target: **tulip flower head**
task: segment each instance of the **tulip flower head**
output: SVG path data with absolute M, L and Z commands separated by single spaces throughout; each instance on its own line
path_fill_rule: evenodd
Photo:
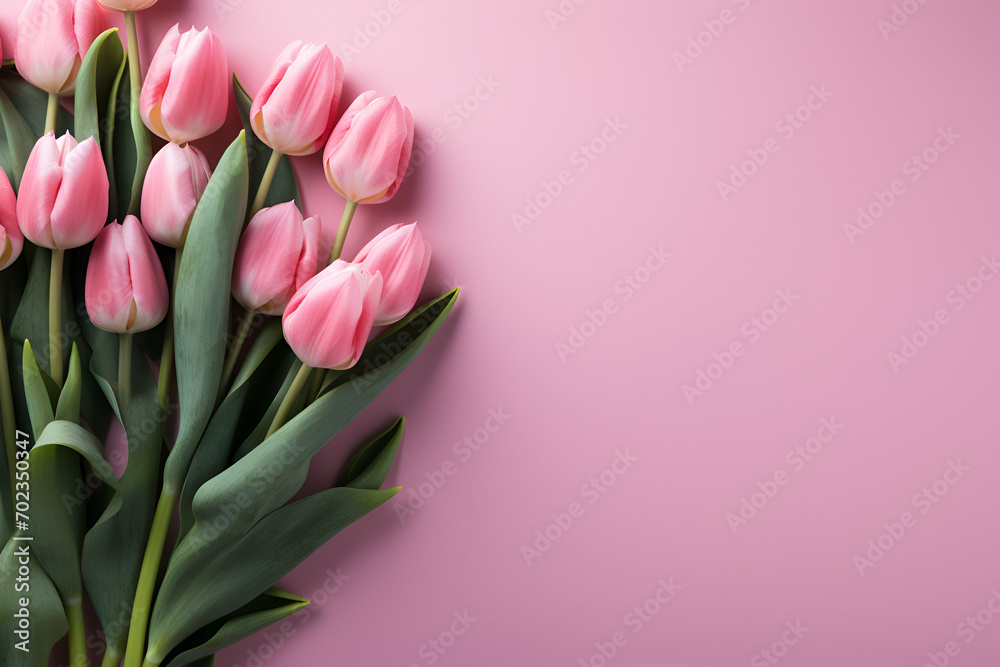
M 375 321 L 376 327 L 396 322 L 403 318 L 414 306 L 424 283 L 429 267 L 431 256 L 430 244 L 425 241 L 415 223 L 407 225 L 397 224 L 385 230 L 369 242 L 357 255 L 355 263 L 365 267 L 372 273 L 380 273 L 383 278 L 382 292 Z
M 374 322 L 382 287 L 382 274 L 372 274 L 364 267 L 338 259 L 302 286 L 291 299 L 283 315 L 283 331 L 286 340 L 299 359 L 311 367 L 343 370 L 353 367 L 360 358 Z
M 140 112 L 144 122 L 150 130 L 165 140 L 182 145 L 214 133 L 224 124 L 228 109 L 229 83 L 226 56 L 219 38 L 208 28 L 200 31 L 192 29 L 182 34 L 176 24 L 166 34 L 151 62 L 140 96 Z
M 23 248 L 23 236 L 17 223 L 16 216 L 16 201 L 14 192 L 4 171 L 0 168 L 0 270 L 7 268 L 17 259 Z
M 329 137 L 340 101 L 344 76 L 344 67 L 339 57 L 334 57 L 326 44 L 316 45 L 296 41 L 286 47 L 278 56 L 253 102 L 250 112 L 251 124 L 255 133 L 262 142 L 280 153 L 298 156 L 317 153 Z
M 50 94 L 68 95 L 73 92 L 82 59 L 93 42 L 105 29 L 105 18 L 102 10 L 95 0 L 28 0 L 17 20 L 17 34 L 15 53 L 18 71 L 26 80 Z
M 239 244 L 235 259 L 232 286 L 232 292 L 235 299 L 248 310 L 267 315 L 281 315 L 297 290 L 316 275 L 321 222 L 318 216 L 304 219 L 293 201 L 262 209 L 250 222 Z
M 347 200 L 362 204 L 386 202 L 393 197 L 402 181 L 411 157 L 414 129 L 412 114 L 395 96 L 378 98 L 374 91 L 368 91 L 357 98 L 346 111 L 334 129 L 324 152 L 323 160 L 328 181 L 333 188 Z
M 168 142 L 152 159 L 144 181 L 141 202 L 142 223 L 149 236 L 158 243 L 175 248 L 182 247 L 196 207 L 211 177 L 211 170 L 207 159 L 201 151 L 190 145 L 182 147 Z
M 50 132 L 38 140 L 29 157 L 22 177 L 17 204 L 17 218 L 23 235 L 37 245 L 52 249 L 68 249 L 85 245 L 95 238 L 104 226 L 108 213 L 109 181 L 101 152 L 93 136 L 79 144 L 68 132 L 58 139 Z
M 156 4 L 157 0 L 98 0 L 99 4 L 108 10 L 121 12 L 130 11 L 139 11 L 150 7 Z
M 169 297 L 163 268 L 149 238 L 136 218 L 128 215 L 123 224 L 112 223 L 104 228 L 96 239 L 91 252 L 86 278 L 85 299 L 88 315 L 97 327 L 114 333 L 134 333 L 151 329 L 160 323 L 166 315 Z

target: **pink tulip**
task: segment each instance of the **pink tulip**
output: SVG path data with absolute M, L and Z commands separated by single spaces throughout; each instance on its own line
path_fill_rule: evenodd
M 46 92 L 65 95 L 73 92 L 78 71 L 83 57 L 92 43 L 105 29 L 105 18 L 102 10 L 95 0 L 29 0 L 18 17 L 15 57 L 19 73 L 28 81 Z
M 280 153 L 299 156 L 317 152 L 329 137 L 340 100 L 345 69 L 339 57 L 334 57 L 326 44 L 316 45 L 296 41 L 286 47 L 278 56 L 253 102 L 250 112 L 251 123 L 255 133 L 262 142 Z
M 321 222 L 318 217 L 304 219 L 293 201 L 260 210 L 249 223 L 238 247 L 233 271 L 232 292 L 235 299 L 247 309 L 266 315 L 281 315 L 297 290 L 317 274 L 318 250 Z
M 306 364 L 312 367 L 343 370 L 354 366 L 360 358 L 374 322 L 382 287 L 382 278 L 380 274 L 373 275 L 363 267 L 338 259 L 296 291 L 284 312 L 283 329 L 285 338 L 296 355 Z
M 116 333 L 134 333 L 148 330 L 159 324 L 166 315 L 169 297 L 164 272 L 151 242 L 134 216 L 127 216 L 123 225 L 113 223 L 105 227 L 98 236 L 92 248 L 86 277 L 85 300 L 88 313 L 93 323 L 99 328 Z
M 160 137 L 177 144 L 185 144 L 213 133 L 223 125 L 227 116 L 229 91 L 228 70 L 226 56 L 219 38 L 208 28 L 201 31 L 192 29 L 182 34 L 176 24 L 167 33 L 153 57 L 140 95 L 140 113 L 147 127 Z
M 12 188 L 4 171 L 0 168 L 0 270 L 7 268 L 17 259 L 23 248 L 23 236 L 16 221 L 16 199 Z
M 153 157 L 144 180 L 141 203 L 141 217 L 143 226 L 150 237 L 161 244 L 175 248 L 182 247 L 194 212 L 211 176 L 211 170 L 207 159 L 201 151 L 190 145 L 182 147 L 169 142 Z
M 424 240 L 415 223 L 407 225 L 397 224 L 385 230 L 369 242 L 357 255 L 355 263 L 363 266 L 371 273 L 380 273 L 383 278 L 383 286 L 375 322 L 376 327 L 399 321 L 414 307 L 426 277 L 431 257 L 431 245 Z
M 52 249 L 68 249 L 85 245 L 94 239 L 104 226 L 108 213 L 109 181 L 100 149 L 92 136 L 79 144 L 68 132 L 57 140 L 52 131 L 38 140 L 28 159 L 21 182 L 17 205 L 17 217 L 23 235 L 37 245 Z
M 150 7 L 155 4 L 158 0 L 97 0 L 105 9 L 122 12 L 129 11 L 139 11 Z
M 328 181 L 337 192 L 350 201 L 365 204 L 387 201 L 393 197 L 402 181 L 411 157 L 414 129 L 413 120 L 409 109 L 401 105 L 396 97 L 376 98 L 374 91 L 368 91 L 357 98 L 346 111 L 334 129 L 324 153 L 324 163 Z

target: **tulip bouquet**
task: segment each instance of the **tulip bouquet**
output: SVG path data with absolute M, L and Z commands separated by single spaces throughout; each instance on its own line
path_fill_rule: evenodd
M 431 252 L 415 223 L 385 228 L 350 262 L 341 256 L 356 208 L 392 199 L 408 167 L 413 139 L 413 116 L 397 99 L 364 92 L 337 118 L 345 69 L 326 46 L 295 42 L 281 51 L 259 92 L 252 98 L 229 72 L 223 46 L 211 30 L 168 30 L 142 78 L 135 15 L 156 0 L 28 0 L 17 22 L 16 43 L 0 70 L 0 432 L 4 445 L 0 474 L 0 665 L 45 665 L 64 636 L 72 667 L 88 665 L 87 649 L 101 648 L 103 666 L 212 665 L 216 651 L 286 617 L 309 602 L 273 585 L 339 531 L 387 501 L 399 489 L 382 489 L 402 439 L 402 418 L 356 449 L 329 488 L 311 495 L 299 495 L 312 458 L 412 362 L 443 324 L 457 300 L 457 290 L 417 307 Z M 337 233 L 324 236 L 319 215 L 304 215 L 290 157 L 322 151 L 327 180 L 346 202 Z M 232 89 L 244 127 L 214 167 L 194 143 L 224 127 Z M 127 50 L 115 29 L 105 30 L 108 11 L 124 12 Z M 128 447 L 104 449 L 117 436 Z M 97 620 L 83 614 L 87 599 Z

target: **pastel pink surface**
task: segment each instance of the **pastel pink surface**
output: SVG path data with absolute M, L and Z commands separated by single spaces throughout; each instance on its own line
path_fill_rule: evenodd
M 415 365 L 315 460 L 308 488 L 318 491 L 333 480 L 346 451 L 405 413 L 406 442 L 388 483 L 404 486 L 396 500 L 341 534 L 281 582 L 314 602 L 304 613 L 219 655 L 219 667 L 258 665 L 600 665 L 602 647 L 615 665 L 763 665 L 765 648 L 783 664 L 813 667 L 923 665 L 944 654 L 954 665 L 985 666 L 1000 656 L 1000 623 L 987 605 L 1000 588 L 999 487 L 1000 286 L 993 257 L 1000 249 L 998 174 L 1000 6 L 993 2 L 721 0 L 459 3 L 440 0 L 290 0 L 280 6 L 251 0 L 161 2 L 139 17 L 145 60 L 170 24 L 211 26 L 226 46 L 229 63 L 253 95 L 279 49 L 294 39 L 328 43 L 346 63 L 345 101 L 370 88 L 399 98 L 415 115 L 414 170 L 391 202 L 359 209 L 346 257 L 391 223 L 417 221 L 435 249 L 425 299 L 459 283 L 465 288 L 454 317 Z M 327 187 L 318 155 L 293 161 L 304 187 L 305 213 L 335 225 L 343 202 Z M 204 147 L 214 161 L 238 127 L 231 119 Z M 547 530 L 558 538 L 529 565 L 522 550 Z M 753 173 L 724 200 L 718 188 L 735 170 Z M 740 515 L 742 499 L 762 505 L 734 532 L 726 515 Z M 397 510 L 422 489 L 429 498 L 401 523 Z M 888 550 L 860 574 L 857 562 L 881 539 Z M 8 50 L 16 9 L 3 5 L 0 30 Z M 701 371 L 716 377 L 702 396 L 684 396 Z M 605 488 L 600 474 L 628 457 L 637 459 Z M 818 434 L 830 441 L 808 459 L 794 451 Z M 903 356 L 905 336 L 917 353 L 894 369 L 889 354 Z M 663 605 L 654 596 L 670 580 L 681 589 Z M 883 213 L 855 232 L 860 207 L 877 212 Z M 581 507 L 565 530 L 556 525 L 574 502 Z M 550 22 L 560 7 L 576 8 L 563 22 Z M 841 424 L 832 440 L 823 419 Z

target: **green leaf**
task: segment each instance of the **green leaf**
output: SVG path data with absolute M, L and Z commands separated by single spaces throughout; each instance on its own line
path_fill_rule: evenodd
M 273 587 L 248 604 L 201 629 L 183 642 L 166 661 L 165 667 L 185 667 L 201 663 L 197 661 L 207 658 L 226 647 L 236 643 L 273 624 L 284 619 L 308 605 L 310 601 Z
M 56 404 L 55 419 L 78 423 L 80 418 L 81 392 L 81 366 L 79 354 L 76 344 L 72 345 L 68 374 L 65 383 L 60 393 Z
M 82 61 L 77 78 L 74 101 L 75 121 L 75 137 L 80 143 L 89 137 L 94 137 L 98 144 L 102 143 L 102 124 L 109 110 L 109 98 L 113 99 L 112 93 L 117 75 L 124 58 L 124 53 L 117 28 L 112 28 L 99 35 L 91 45 Z
M 196 519 L 209 525 L 218 518 L 224 527 L 219 531 L 227 535 L 237 535 L 248 530 L 263 517 L 292 498 L 304 481 L 310 459 L 340 430 L 345 426 L 382 392 L 421 352 L 444 322 L 458 298 L 457 289 L 418 309 L 386 331 L 367 346 L 358 365 L 343 375 L 334 386 L 255 449 L 204 485 L 194 499 L 193 507 Z M 236 509 L 231 507 L 231 500 L 238 497 L 243 500 Z
M 49 423 L 54 420 L 54 411 L 53 404 L 56 399 L 52 392 L 53 382 L 50 376 L 39 367 L 29 341 L 25 341 L 23 352 L 23 368 L 24 390 L 33 432 L 37 438 Z
M 127 640 L 129 613 L 134 597 L 146 542 L 158 493 L 164 416 L 160 405 L 153 373 L 146 363 L 132 363 L 132 395 L 126 405 L 120 405 L 117 393 L 119 336 L 98 329 L 89 323 L 84 323 L 84 333 L 94 350 L 90 365 L 91 373 L 120 418 L 128 443 L 128 466 L 119 481 L 122 509 L 88 531 L 83 544 L 82 567 L 84 582 L 105 634 L 108 650 L 113 655 L 123 654 Z M 143 360 L 137 341 L 133 341 L 133 361 Z
M 224 154 L 194 213 L 180 262 L 179 276 L 174 297 L 175 362 L 180 409 L 178 437 L 167 461 L 164 479 L 165 492 L 175 497 L 180 490 L 196 448 L 212 414 L 220 383 L 227 343 L 232 267 L 245 213 L 248 184 L 248 173 L 245 144 L 245 133 L 241 133 Z
M 48 101 L 48 94 L 28 82 L 11 70 L 2 70 L 0 74 L 0 88 L 10 99 L 30 128 L 32 144 L 44 133 Z M 60 106 L 58 113 L 55 134 L 57 138 L 68 132 L 72 132 L 74 124 L 72 115 L 64 108 Z
M 244 412 L 244 407 L 249 395 L 273 392 L 272 384 L 275 363 L 266 364 L 271 353 L 282 339 L 280 320 L 274 320 L 255 340 L 230 391 L 210 421 L 188 471 L 180 498 L 180 530 L 178 539 L 182 538 L 194 523 L 192 503 L 195 494 L 202 484 L 223 470 L 231 459 L 233 440 Z
M 51 250 L 35 248 L 24 292 L 10 328 L 11 346 L 11 356 L 17 360 L 16 366 L 12 368 L 12 375 L 20 375 L 22 348 L 25 341 L 30 341 L 41 367 L 47 367 L 49 351 L 48 310 Z M 74 298 L 73 287 L 82 285 L 82 279 L 76 278 L 80 274 L 85 274 L 88 252 L 86 248 L 67 251 L 62 294 L 63 299 L 62 314 L 64 340 L 77 345 L 82 367 L 89 366 L 91 351 L 82 335 L 81 328 L 76 319 L 78 307 Z M 81 411 L 83 417 L 95 433 L 103 435 L 108 419 L 107 404 L 101 397 L 93 378 L 88 372 L 82 377 L 81 400 Z M 18 423 L 29 423 L 29 416 L 25 408 L 25 399 L 22 384 L 15 382 L 13 388 Z M 81 313 L 86 313 L 81 299 L 79 308 Z M 51 382 L 47 372 L 42 376 Z M 64 345 L 64 354 L 70 346 Z
M 10 539 L 0 554 L 0 578 L 6 586 L 11 586 L 17 577 L 20 569 L 24 564 L 21 559 L 27 559 L 30 572 L 30 643 L 25 647 L 29 649 L 27 653 L 16 647 L 23 640 L 16 634 L 19 629 L 20 596 L 11 592 L 0 595 L 0 631 L 5 639 L 0 644 L 0 664 L 23 667 L 48 667 L 50 654 L 53 647 L 68 631 L 68 624 L 62 602 L 56 589 L 37 559 L 31 555 L 30 542 L 21 542 Z M 28 557 L 23 554 L 25 548 L 29 553 Z
M 73 422 L 62 420 L 50 421 L 41 427 L 40 434 L 29 456 L 29 467 L 32 483 L 32 520 L 35 533 L 33 549 L 64 600 L 80 600 L 82 596 L 80 561 L 85 527 L 84 507 L 88 486 L 82 481 L 81 456 L 90 464 L 95 475 L 102 480 L 115 479 L 110 467 L 105 461 L 101 444 L 93 435 Z M 68 378 L 56 412 L 59 416 L 78 417 L 81 370 L 79 356 L 74 346 L 70 359 Z M 34 385 L 28 389 L 29 397 L 38 394 L 39 372 L 28 344 L 25 349 L 25 382 Z M 43 397 L 35 396 L 32 401 L 42 401 Z M 34 411 L 45 413 L 42 407 Z
M 215 529 L 198 522 L 172 556 L 152 614 L 148 655 L 156 662 L 172 650 L 179 642 L 202 626 L 250 602 L 344 528 L 388 501 L 400 489 L 376 490 L 333 488 L 293 503 L 270 514 L 239 539 L 212 539 Z
M 250 172 L 249 185 L 249 196 L 255 196 L 261 182 L 272 152 L 272 149 L 258 139 L 250 123 L 250 112 L 252 100 L 234 73 L 233 83 L 238 112 L 245 128 L 247 139 L 247 155 Z M 293 200 L 301 212 L 302 207 L 299 188 L 288 156 L 282 156 L 264 206 L 271 206 Z
M 81 599 L 82 591 L 80 564 L 84 528 L 82 507 L 84 500 L 80 498 L 80 489 L 87 488 L 81 480 L 80 457 L 86 461 L 97 478 L 118 492 L 119 486 L 111 468 L 104 459 L 101 443 L 90 433 L 77 424 L 63 421 L 53 421 L 44 430 L 32 450 L 29 458 L 32 483 L 32 522 L 34 530 L 33 550 L 55 585 L 64 601 Z M 98 522 L 105 521 L 121 508 L 121 496 L 119 491 Z
M 114 105 L 108 112 L 109 126 L 113 123 L 110 151 L 106 148 L 106 153 L 110 152 L 109 164 L 113 164 L 114 174 L 114 190 L 117 194 L 117 212 L 121 219 L 127 212 L 138 216 L 143 181 L 152 156 L 150 134 L 143 121 L 138 108 L 131 105 L 131 85 L 129 73 L 130 64 L 125 57 L 112 88 Z M 125 119 L 129 122 L 117 122 Z
M 346 464 L 334 485 L 336 487 L 347 487 L 367 489 L 379 489 L 387 478 L 401 442 L 406 421 L 400 417 L 389 430 L 358 450 Z
M 246 436 L 232 458 L 232 462 L 239 460 L 263 442 L 278 411 L 301 366 L 300 362 L 286 345 L 282 368 L 285 374 L 285 379 L 276 393 L 259 394 L 258 398 L 266 399 L 262 406 L 264 410 L 259 410 L 256 414 L 261 415 L 252 431 Z M 304 407 L 307 397 L 307 392 L 301 392 L 293 407 L 293 413 L 297 413 Z M 275 374 L 280 377 L 280 370 Z
M 35 143 L 31 129 L 16 108 L 8 96 L 0 88 L 0 167 L 8 176 L 15 193 L 19 190 L 25 167 Z

